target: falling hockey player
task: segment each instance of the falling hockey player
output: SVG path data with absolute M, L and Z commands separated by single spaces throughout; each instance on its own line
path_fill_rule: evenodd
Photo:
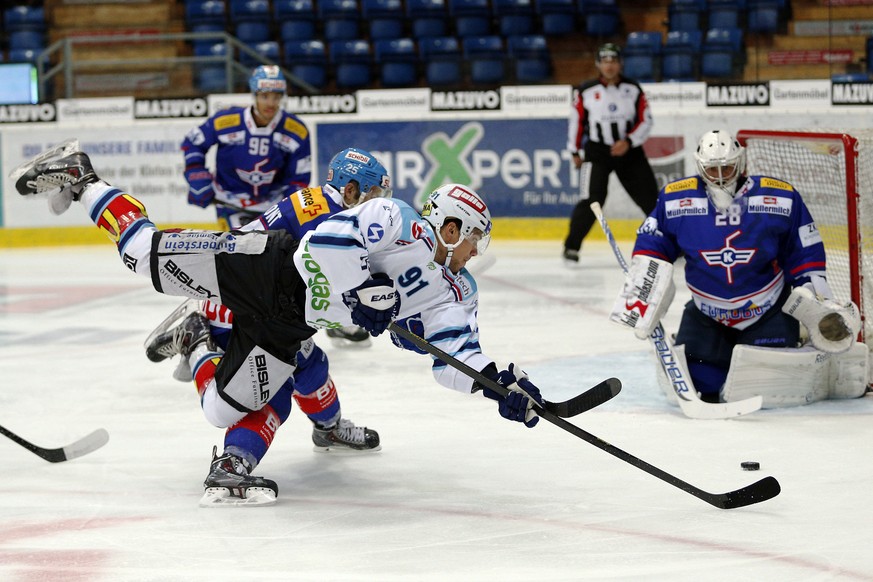
M 657 206 L 638 231 L 630 270 L 610 316 L 612 320 L 633 328 L 637 337 L 648 338 L 669 306 L 673 296 L 672 267 L 677 258 L 686 257 L 685 277 L 693 299 L 685 305 L 676 341 L 683 353 L 695 388 L 707 402 L 733 402 L 761 394 L 765 407 L 792 406 L 829 398 L 851 398 L 863 395 L 866 388 L 867 347 L 854 344 L 861 325 L 856 305 L 836 303 L 827 281 L 824 244 L 814 222 L 799 193 L 789 183 L 768 176 L 745 176 L 745 151 L 726 129 L 706 132 L 700 139 L 695 156 L 699 174 L 666 184 L 660 193 Z M 800 348 L 800 323 L 808 330 L 809 344 Z M 664 376 L 661 384 L 670 400 L 676 399 Z
M 435 359 L 431 368 L 439 384 L 466 393 L 479 391 L 498 402 L 500 416 L 533 427 L 539 421 L 532 404 L 543 402 L 538 389 L 515 363 L 501 369 L 479 349 L 477 321 L 478 295 L 475 281 L 464 268 L 468 261 L 486 248 L 490 238 L 490 212 L 477 192 L 458 184 L 446 184 L 432 193 L 421 215 L 401 201 L 378 198 L 332 216 L 299 241 L 284 231 L 217 232 L 190 230 L 158 231 L 138 199 L 99 180 L 86 154 L 77 151 L 77 143 L 67 143 L 46 152 L 11 173 L 21 195 L 47 194 L 51 211 L 59 215 L 77 200 L 85 207 L 93 222 L 114 240 L 123 263 L 134 272 L 149 278 L 158 292 L 217 302 L 233 310 L 233 331 L 226 352 L 202 395 L 204 414 L 218 426 L 231 426 L 251 412 L 263 409 L 294 371 L 301 343 L 313 335 L 316 329 L 358 324 L 377 337 L 393 322 L 439 345 L 446 353 L 509 389 L 503 397 Z M 229 468 L 243 478 L 227 492 L 247 497 L 250 483 L 256 491 L 260 482 L 237 457 Z M 196 349 L 194 333 L 185 350 Z

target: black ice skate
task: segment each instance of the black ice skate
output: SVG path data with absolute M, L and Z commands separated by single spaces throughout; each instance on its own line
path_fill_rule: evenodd
M 151 361 L 158 362 L 170 357 L 178 353 L 173 346 L 173 333 L 168 333 L 178 326 L 192 313 L 200 313 L 200 301 L 188 298 L 163 320 L 147 337 L 144 344 L 147 356 Z M 190 382 L 193 378 L 192 373 L 187 357 L 182 357 L 179 362 L 173 374 L 174 378 L 182 382 Z
M 368 332 L 363 328 L 353 325 L 333 329 L 332 328 L 326 329 L 326 333 L 336 347 L 367 347 L 371 345 L 370 336 Z
M 196 346 L 210 340 L 208 319 L 198 311 L 189 312 L 176 326 L 160 333 L 157 328 L 147 339 L 145 346 L 148 359 L 153 362 L 159 362 L 179 354 L 186 360 Z M 176 314 L 175 310 L 171 317 Z
M 49 206 L 53 213 L 60 214 L 66 210 L 72 201 L 78 201 L 86 186 L 99 180 L 87 155 L 79 150 L 78 140 L 68 140 L 46 151 L 18 167 L 10 173 L 10 177 L 15 183 L 16 191 L 25 196 L 40 194 L 47 194 L 49 198 Z
M 277 485 L 274 481 L 260 477 L 250 475 L 251 466 L 243 459 L 227 452 L 217 457 L 217 447 L 213 448 L 213 458 L 210 471 L 204 483 L 205 492 L 199 503 L 200 507 L 212 507 L 226 505 L 242 506 L 271 505 L 276 502 L 278 491 Z
M 376 431 L 365 427 L 356 427 L 352 421 L 341 418 L 335 426 L 328 428 L 319 427 L 316 423 L 313 430 L 312 437 L 315 452 L 348 452 L 352 453 L 367 452 L 374 452 L 381 449 L 379 436 Z

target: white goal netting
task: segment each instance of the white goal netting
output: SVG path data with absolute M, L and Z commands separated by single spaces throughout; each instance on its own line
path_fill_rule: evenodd
M 740 131 L 737 136 L 747 149 L 747 173 L 771 176 L 789 182 L 799 191 L 813 216 L 824 241 L 828 264 L 828 279 L 838 301 L 851 299 L 857 303 L 864 319 L 862 338 L 873 351 L 873 130 L 835 130 L 817 129 L 806 131 Z

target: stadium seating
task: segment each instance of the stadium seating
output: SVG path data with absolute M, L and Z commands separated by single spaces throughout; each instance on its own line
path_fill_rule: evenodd
M 743 19 L 745 8 L 745 0 L 710 0 L 708 6 L 706 15 L 707 25 L 710 29 L 715 28 L 740 28 L 744 23 Z
M 224 92 L 227 90 L 226 71 L 224 67 L 204 67 L 195 70 L 195 81 L 197 89 L 203 93 L 213 93 Z
M 620 15 L 618 6 L 615 0 L 578 0 L 578 4 L 579 12 L 585 20 L 585 31 L 589 36 L 598 37 L 606 37 L 616 35 L 620 21 Z
M 443 37 L 426 37 L 418 41 L 420 55 L 424 65 L 426 83 L 431 86 L 444 87 L 457 86 L 462 82 L 461 67 L 461 56 L 459 43 L 456 37 L 447 36 Z
M 692 31 L 701 29 L 706 5 L 705 0 L 672 0 L 668 7 L 669 31 Z
M 10 48 L 7 61 L 11 63 L 23 63 L 25 62 L 34 63 L 41 50 L 27 49 L 11 49 Z
M 551 73 L 551 59 L 545 35 L 522 35 L 507 37 L 507 45 L 508 53 L 514 64 L 515 81 L 519 83 L 540 83 L 548 80 Z
M 23 49 L 29 49 L 41 51 L 45 48 L 45 36 L 43 32 L 39 30 L 24 29 L 20 29 L 9 32 L 8 37 L 8 45 L 10 50 Z
M 280 56 L 279 45 L 277 41 L 263 41 L 265 42 L 256 43 L 250 46 L 257 54 L 275 63 L 280 62 Z M 253 68 L 264 63 L 247 54 L 241 53 L 240 58 L 241 64 Z
M 289 41 L 314 39 L 316 35 L 315 14 L 312 0 L 274 0 L 274 16 L 279 26 L 279 36 L 283 43 Z
M 472 36 L 464 38 L 462 42 L 464 57 L 469 66 L 470 74 L 470 81 L 474 84 L 496 85 L 504 82 L 506 69 L 505 56 L 502 37 L 495 35 L 487 35 L 485 36 Z
M 369 26 L 369 35 L 371 40 L 400 38 L 403 34 L 404 20 L 404 14 L 401 0 L 361 0 L 362 16 Z
M 662 81 L 694 81 L 697 77 L 698 56 L 701 50 L 702 35 L 700 31 L 670 31 L 667 36 L 663 46 L 662 69 Z
M 662 36 L 660 32 L 654 31 L 636 31 L 628 34 L 623 54 L 623 71 L 626 76 L 641 82 L 652 82 L 657 81 L 662 49 Z
M 492 0 L 492 7 L 494 16 L 497 22 L 497 30 L 504 37 L 512 35 L 525 35 L 533 33 L 535 25 L 534 18 L 535 15 L 532 0 Z
M 762 33 L 771 34 L 775 33 L 779 30 L 780 22 L 780 6 L 778 0 L 749 0 L 747 16 L 747 31 L 754 33 Z
M 867 38 L 865 46 L 866 56 L 866 71 L 869 73 L 873 73 L 873 35 Z
M 371 65 L 370 44 L 367 40 L 358 39 L 331 42 L 329 46 L 330 61 L 333 66 L 337 88 L 345 89 L 355 89 L 367 86 L 371 80 Z
M 226 22 L 226 4 L 221 0 L 186 0 L 185 5 L 185 21 L 188 29 L 194 32 L 219 32 L 225 30 Z
M 446 0 L 405 0 L 406 16 L 411 25 L 411 37 L 417 39 L 444 36 L 449 32 L 448 23 L 448 8 Z
M 380 84 L 384 87 L 409 87 L 417 84 L 418 68 L 418 56 L 413 40 L 409 38 L 402 38 L 398 39 L 385 39 L 377 40 L 374 44 L 374 61 L 379 71 Z
M 570 34 L 576 31 L 576 18 L 577 14 L 574 0 L 535 0 L 535 10 L 540 19 L 542 34 L 549 36 L 557 36 Z
M 729 78 L 738 74 L 738 69 L 742 65 L 745 52 L 742 29 L 737 28 L 725 29 L 713 28 L 708 31 L 703 42 L 701 58 L 701 74 L 705 77 Z
M 308 84 L 318 88 L 325 87 L 327 80 L 327 55 L 324 43 L 319 40 L 303 40 L 299 41 L 288 41 L 284 43 L 284 62 L 293 75 Z
M 455 23 L 455 34 L 459 37 L 463 38 L 469 36 L 481 36 L 491 34 L 491 13 L 488 0 L 449 0 L 449 12 Z
M 4 10 L 3 15 L 3 28 L 7 33 L 22 30 L 27 30 L 43 32 L 46 30 L 46 22 L 44 8 L 40 6 L 19 5 L 10 7 Z
M 325 40 L 329 42 L 341 40 L 353 40 L 359 38 L 360 16 L 357 0 L 319 0 L 317 4 L 319 17 L 323 25 L 323 35 Z

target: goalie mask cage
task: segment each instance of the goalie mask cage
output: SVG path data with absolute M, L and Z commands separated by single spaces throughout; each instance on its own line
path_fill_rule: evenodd
M 873 351 L 873 317 L 866 311 L 873 308 L 873 130 L 830 130 L 796 131 L 741 130 L 736 137 L 747 150 L 747 174 L 766 175 L 789 182 L 799 191 L 810 211 L 822 236 L 827 256 L 827 271 L 828 281 L 838 301 L 843 302 L 850 298 L 859 308 L 863 323 L 859 338 Z M 867 380 L 868 385 L 873 385 L 873 365 L 871 365 Z

